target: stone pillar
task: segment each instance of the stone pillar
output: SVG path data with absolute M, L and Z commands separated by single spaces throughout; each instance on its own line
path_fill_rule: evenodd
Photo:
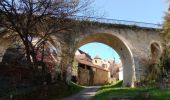
M 72 66 L 73 65 L 69 64 L 67 66 L 66 79 L 67 84 L 70 84 L 71 79 L 72 75 Z
M 3 56 L 6 50 L 7 49 L 1 46 L 0 47 L 0 62 L 2 62 Z

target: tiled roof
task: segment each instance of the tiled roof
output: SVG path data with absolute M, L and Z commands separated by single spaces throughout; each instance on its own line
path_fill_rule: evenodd
M 93 59 L 101 59 L 98 55 Z
M 87 65 L 91 67 L 92 67 L 105 71 L 110 71 L 108 70 L 107 70 L 99 66 L 93 64 L 93 63 L 86 60 L 80 59 L 77 60 L 77 61 L 82 64 Z
M 88 59 L 92 60 L 91 56 L 83 51 L 79 49 L 78 50 L 81 54 L 85 54 L 87 58 L 90 58 Z

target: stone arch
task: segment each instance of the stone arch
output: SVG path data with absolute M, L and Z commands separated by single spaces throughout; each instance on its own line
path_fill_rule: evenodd
M 155 42 L 155 41 L 150 44 L 151 60 L 154 62 L 155 62 L 159 59 L 160 59 L 162 52 L 162 48 L 159 42 Z
M 93 34 L 89 34 L 85 36 L 83 36 L 81 37 L 77 47 L 78 48 L 88 43 L 95 42 L 103 43 L 113 48 L 119 55 L 122 62 L 123 68 L 123 86 L 129 86 L 133 87 L 134 85 L 134 81 L 136 80 L 135 73 L 135 67 L 133 55 L 130 49 L 127 45 L 124 40 L 120 39 L 121 38 L 113 34 L 105 33 L 91 33 Z
M 10 44 L 12 44 L 11 40 L 9 39 L 5 39 L 1 38 L 0 41 L 0 62 L 2 62 L 3 57 L 6 51 Z

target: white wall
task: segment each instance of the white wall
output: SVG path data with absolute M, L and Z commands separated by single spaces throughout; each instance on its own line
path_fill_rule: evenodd
M 123 67 L 120 67 L 119 70 L 119 80 L 123 80 Z

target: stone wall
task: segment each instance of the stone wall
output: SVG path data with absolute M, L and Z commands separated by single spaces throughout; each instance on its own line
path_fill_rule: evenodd
M 93 68 L 94 76 L 92 77 L 90 70 L 79 67 L 78 72 L 79 70 L 78 75 L 78 83 L 82 85 L 103 85 L 109 83 L 110 73 L 110 72 L 101 68 Z
M 162 41 L 160 35 L 160 31 L 156 29 L 149 28 L 135 27 L 129 27 L 125 25 L 125 26 L 118 27 L 114 25 L 104 24 L 102 25 L 101 23 L 100 25 L 96 24 L 91 24 L 86 26 L 80 25 L 80 27 L 76 27 L 80 32 L 81 36 L 77 38 L 79 39 L 78 47 L 77 48 L 88 43 L 94 42 L 98 42 L 103 43 L 112 47 L 119 55 L 122 62 L 123 70 L 123 85 L 126 86 L 134 86 L 134 82 L 137 81 L 142 80 L 145 76 L 146 69 L 148 65 L 150 60 L 152 59 L 151 52 L 151 44 L 153 43 L 157 43 L 159 46 L 161 50 L 162 48 Z
M 81 68 L 80 66 L 78 69 L 78 83 L 82 85 L 89 85 L 89 81 L 90 77 L 89 74 L 89 70 Z
M 63 38 L 60 40 L 68 40 L 65 36 L 70 37 L 70 36 L 74 39 L 71 39 L 60 48 L 60 49 L 64 49 L 62 47 L 67 47 L 66 51 L 68 52 L 68 49 L 74 56 L 74 51 L 75 49 L 80 47 L 81 46 L 91 42 L 98 42 L 103 43 L 112 47 L 119 55 L 121 59 L 123 67 L 123 85 L 126 86 L 132 86 L 134 85 L 134 81 L 143 79 L 145 76 L 145 72 L 149 62 L 151 58 L 152 60 L 151 53 L 151 44 L 156 42 L 159 46 L 162 49 L 161 45 L 162 41 L 160 37 L 160 31 L 156 29 L 150 28 L 144 28 L 135 26 L 123 25 L 105 24 L 101 23 L 83 22 L 82 23 L 78 23 L 73 25 L 72 29 L 76 31 L 73 32 L 68 34 L 63 34 Z M 78 35 L 76 35 L 72 33 L 76 33 Z M 4 44 L 0 43 L 0 46 Z M 73 44 L 71 43 L 76 42 Z M 56 43 L 58 43 L 57 40 Z M 71 49 L 69 48 L 74 49 L 70 50 Z M 64 53 L 66 52 L 61 52 Z
M 94 83 L 92 84 L 97 85 L 103 85 L 109 83 L 110 73 L 110 72 L 105 70 L 99 69 L 96 68 L 94 78 Z

